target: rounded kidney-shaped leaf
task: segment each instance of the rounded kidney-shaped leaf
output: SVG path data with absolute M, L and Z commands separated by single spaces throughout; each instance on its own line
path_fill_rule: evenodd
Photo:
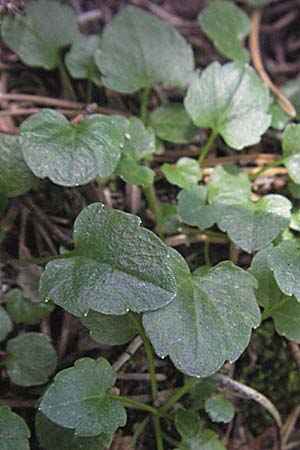
M 179 215 L 185 223 L 190 224 L 188 225 L 196 226 L 202 229 L 210 228 L 215 222 L 217 218 L 216 212 L 214 206 L 208 205 L 206 201 L 207 197 L 207 190 L 205 186 L 193 186 L 188 189 L 185 189 L 180 192 L 178 196 L 178 201 L 177 210 Z
M 271 270 L 273 271 L 276 282 L 283 293 L 289 296 L 294 295 L 300 303 L 300 245 L 299 241 L 290 240 L 282 242 L 271 250 L 268 259 L 268 263 Z
M 126 422 L 126 412 L 122 405 L 111 396 L 110 391 L 114 385 L 116 380 L 116 376 L 107 360 L 100 358 L 96 360 L 88 358 L 83 358 L 76 361 L 75 366 L 62 371 L 55 377 L 52 385 L 48 388 L 43 397 L 39 409 L 50 420 L 63 427 L 73 429 L 77 436 L 96 436 L 101 433 L 110 434 L 114 433 L 119 426 L 124 426 Z
M 35 428 L 39 443 L 47 450 L 103 450 L 109 447 L 113 437 L 109 434 L 101 433 L 100 435 L 91 437 L 80 437 L 75 435 L 74 430 L 65 428 L 58 425 L 48 419 L 42 414 L 38 412 L 35 421 Z
M 244 11 L 232 2 L 224 0 L 214 0 L 201 12 L 198 18 L 201 27 L 205 34 L 211 39 L 218 50 L 224 55 L 230 59 L 242 62 L 249 62 L 249 57 L 248 52 L 241 46 L 241 40 L 247 36 L 251 29 L 251 21 Z
M 5 295 L 5 299 L 7 310 L 10 316 L 14 322 L 22 323 L 30 325 L 34 325 L 47 318 L 51 313 L 54 308 L 54 305 L 41 302 L 35 302 L 23 297 L 22 291 L 19 289 L 12 289 Z
M 13 412 L 12 412 L 10 408 L 6 406 L 2 406 L 0 409 L 0 436 L 1 450 L 30 450 L 29 443 L 30 431 L 23 419 L 19 416 Z
M 160 139 L 176 143 L 190 143 L 200 131 L 193 123 L 190 117 L 181 103 L 171 103 L 159 107 L 152 111 L 149 117 L 149 123 L 155 133 Z
M 71 256 L 48 263 L 41 279 L 40 290 L 41 296 L 46 300 L 51 300 L 65 309 L 75 315 L 82 316 L 90 309 L 107 314 L 123 315 L 130 309 L 137 312 L 160 308 L 173 300 L 176 290 L 176 282 L 168 260 L 168 249 L 155 234 L 148 230 L 140 227 L 140 219 L 136 216 L 115 210 L 104 209 L 103 204 L 92 204 L 82 211 L 74 224 L 74 232 L 75 250 Z
M 285 159 L 284 163 L 286 167 L 291 178 L 295 183 L 300 184 L 300 124 L 291 124 L 286 127 L 283 136 L 282 143 L 283 151 L 283 155 Z
M 89 329 L 91 337 L 97 342 L 103 345 L 121 345 L 127 342 L 137 334 L 139 333 L 136 324 L 137 317 L 135 320 L 131 314 L 127 314 L 119 316 L 114 315 L 102 314 L 95 311 L 89 311 L 88 315 L 84 318 L 82 320 L 83 325 Z
M 59 64 L 59 49 L 68 45 L 73 41 L 77 33 L 77 24 L 75 12 L 67 5 L 63 5 L 51 0 L 40 0 L 36 2 L 29 2 L 26 6 L 26 15 L 23 16 L 18 14 L 14 17 L 5 17 L 2 26 L 2 36 L 7 45 L 20 56 L 21 60 L 27 65 L 32 66 L 42 67 L 49 70 L 53 69 Z
M 4 365 L 6 366 L 9 376 L 14 383 L 20 386 L 31 386 L 43 384 L 47 382 L 50 375 L 54 372 L 56 365 L 56 353 L 50 342 L 49 338 L 42 334 L 38 333 L 26 333 L 8 341 L 6 351 L 6 356 L 4 360 Z
M 24 121 L 21 127 L 22 143 L 22 149 L 25 161 L 36 176 L 40 178 L 48 177 L 54 183 L 64 186 L 75 186 L 85 184 L 97 176 L 107 178 L 112 174 L 119 160 L 123 138 L 122 133 L 109 117 L 97 114 L 84 119 L 74 126 L 60 113 L 49 109 L 45 109 Z
M 80 35 L 72 45 L 71 49 L 67 54 L 65 58 L 65 63 L 69 71 L 73 78 L 78 79 L 87 79 L 92 80 L 97 83 L 101 83 L 101 76 L 99 72 L 95 66 L 94 60 L 94 56 L 95 52 L 99 47 L 100 43 L 100 36 L 96 35 L 84 36 L 86 35 Z
M 267 87 L 263 84 L 253 69 L 246 64 L 238 63 L 229 63 L 221 66 L 218 62 L 214 62 L 205 69 L 201 75 L 194 75 L 188 90 L 184 103 L 187 111 L 197 126 L 210 128 L 216 133 L 221 135 L 229 146 L 239 151 L 247 146 L 253 145 L 259 142 L 262 134 L 266 131 L 271 122 L 271 116 L 267 113 L 269 105 L 269 95 Z
M 12 197 L 20 195 L 29 190 L 36 181 L 35 177 L 28 167 L 24 160 L 22 153 L 20 141 L 20 137 L 1 134 L 0 137 L 0 192 L 4 194 L 8 197 Z
M 194 63 L 192 49 L 183 38 L 173 27 L 141 9 L 133 6 L 127 6 L 118 13 L 106 27 L 102 36 L 100 49 L 96 53 L 95 58 L 96 64 L 102 74 L 102 80 L 105 86 L 116 91 L 127 93 L 133 92 L 144 87 L 149 87 L 158 82 L 179 86 L 185 86 L 189 81 L 194 68 Z
M 205 410 L 208 414 L 213 422 L 221 422 L 226 423 L 230 422 L 233 418 L 235 412 L 232 403 L 221 394 L 219 394 L 210 398 L 205 401 Z
M 192 439 L 196 437 L 199 433 L 201 428 L 201 424 L 199 415 L 195 411 L 189 410 L 182 408 L 178 408 L 175 412 L 175 416 L 174 423 L 178 431 L 183 438 L 188 439 Z
M 195 159 L 190 158 L 186 157 L 182 157 L 177 161 L 175 166 L 165 163 L 161 169 L 169 183 L 176 185 L 182 188 L 187 188 L 197 183 L 202 177 L 202 173 L 198 163 Z
M 260 312 L 253 292 L 257 284 L 255 278 L 248 273 L 227 261 L 219 264 L 210 270 L 203 277 L 197 276 L 192 276 L 182 269 L 176 273 L 177 279 L 177 294 L 173 302 L 157 311 L 144 313 L 143 320 L 145 329 L 157 353 L 161 357 L 169 356 L 177 368 L 184 373 L 192 376 L 203 377 L 209 376 L 218 370 L 226 360 L 235 361 L 248 345 L 252 328 L 258 326 L 260 322 Z M 172 257 L 173 265 L 182 267 L 181 256 Z
M 6 339 L 7 335 L 12 331 L 13 327 L 10 317 L 7 313 L 5 309 L 1 306 L 0 307 L 0 342 L 1 342 Z
M 274 321 L 275 326 L 277 333 L 295 342 L 300 342 L 300 304 L 294 296 L 284 294 L 279 288 L 274 277 L 273 273 L 269 267 L 268 261 L 269 255 L 273 249 L 272 245 L 262 250 L 256 254 L 252 261 L 250 271 L 252 275 L 254 275 L 258 282 L 258 287 L 256 291 L 256 297 L 259 304 L 264 307 L 263 316 L 264 319 L 271 317 Z

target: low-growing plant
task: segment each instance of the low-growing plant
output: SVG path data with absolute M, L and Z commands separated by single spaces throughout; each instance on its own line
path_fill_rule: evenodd
M 153 447 L 162 450 L 164 445 L 185 450 L 225 449 L 216 432 L 208 428 L 208 417 L 215 423 L 229 423 L 234 415 L 234 406 L 217 388 L 217 382 L 226 382 L 226 377 L 218 372 L 226 362 L 233 363 L 247 349 L 252 331 L 264 320 L 272 318 L 278 334 L 300 343 L 300 275 L 299 212 L 295 198 L 299 198 L 300 174 L 300 127 L 271 99 L 268 88 L 249 64 L 249 53 L 241 42 L 251 31 L 251 21 L 246 12 L 232 2 L 216 0 L 198 14 L 200 26 L 222 54 L 231 61 L 225 63 L 213 62 L 200 72 L 196 69 L 192 48 L 173 27 L 140 8 L 128 6 L 119 11 L 100 35 L 86 36 L 78 32 L 75 12 L 69 7 L 49 0 L 28 3 L 25 16 L 3 17 L 2 39 L 27 65 L 48 70 L 58 69 L 69 96 L 77 101 L 78 93 L 72 80 L 85 80 L 86 95 L 83 101 L 92 102 L 96 89 L 109 89 L 141 99 L 138 118 L 127 111 L 106 115 L 95 109 L 70 121 L 60 112 L 46 107 L 23 121 L 18 136 L 0 134 L 0 211 L 4 219 L 11 198 L 22 195 L 46 178 L 56 185 L 67 188 L 84 185 L 95 181 L 101 186 L 121 180 L 130 185 L 140 186 L 151 214 L 152 225 L 146 228 L 138 216 L 97 203 L 90 204 L 80 212 L 74 224 L 72 249 L 61 248 L 58 254 L 6 261 L 10 265 L 46 264 L 39 283 L 39 296 L 28 291 L 20 279 L 5 295 L 0 311 L 1 362 L 11 383 L 20 387 L 43 386 L 36 399 L 36 435 L 41 446 L 48 450 L 102 449 L 109 446 L 117 430 L 126 424 L 128 409 L 138 410 L 143 415 L 132 428 L 132 444 L 134 448 L 151 419 L 155 436 Z M 133 340 L 136 349 L 143 344 L 147 359 L 151 386 L 151 401 L 145 403 L 123 393 L 116 385 L 121 367 L 102 357 L 95 359 L 84 355 L 66 368 L 57 366 L 56 351 L 48 336 L 31 328 L 51 315 L 56 305 L 79 319 L 97 343 L 106 346 L 120 346 Z M 238 155 L 249 155 L 280 113 L 282 118 L 282 154 L 259 170 L 245 171 Z M 29 450 L 30 431 L 24 420 L 10 409 L 8 404 L 0 407 L 1 450 Z M 290 179 L 290 190 L 285 194 L 253 192 L 253 184 L 268 168 L 284 165 Z M 172 385 L 172 395 L 161 401 L 158 386 L 156 357 L 165 358 L 183 375 L 180 387 Z M 180 157 L 175 164 L 158 165 L 156 156 L 170 144 L 198 143 L 202 140 L 204 144 L 197 155 Z M 205 243 L 197 248 L 198 267 L 173 248 L 171 237 L 179 232 L 187 241 L 195 234 Z M 176 102 L 158 104 L 149 112 L 152 88 L 159 83 L 176 89 Z M 225 252 L 216 256 L 214 242 L 225 242 L 227 251 L 238 248 L 248 254 L 248 264 L 239 264 Z M 170 203 L 163 203 L 157 195 L 155 183 L 160 180 L 169 183 L 176 194 Z M 231 149 L 230 165 L 208 157 L 212 147 Z M 266 401 L 260 400 L 280 424 L 276 409 Z M 269 2 L 244 0 L 255 8 Z M 0 237 L 5 240 L 4 225 Z

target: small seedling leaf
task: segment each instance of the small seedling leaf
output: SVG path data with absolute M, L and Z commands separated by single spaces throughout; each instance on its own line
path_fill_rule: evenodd
M 20 386 L 33 386 L 43 384 L 47 382 L 49 377 L 54 371 L 56 367 L 56 354 L 54 349 L 50 342 L 49 338 L 39 333 L 29 332 L 8 341 L 6 351 L 6 356 L 4 360 L 4 365 L 6 366 L 9 376 L 14 383 Z
M 199 128 L 194 125 L 190 117 L 181 103 L 171 103 L 159 107 L 152 111 L 149 117 L 149 123 L 155 133 L 160 139 L 171 142 L 180 144 L 181 143 L 188 143 L 193 141 L 193 140 L 199 132 Z
M 99 358 L 95 360 L 88 358 L 83 358 L 76 361 L 73 367 L 63 370 L 55 377 L 52 385 L 48 388 L 43 397 L 39 409 L 50 420 L 63 427 L 75 430 L 75 436 L 96 436 L 101 433 L 110 434 L 114 433 L 119 426 L 124 426 L 126 422 L 126 414 L 125 410 L 121 404 L 110 396 L 110 392 L 116 381 L 116 376 L 107 360 L 103 358 Z
M 199 162 L 194 159 L 186 157 L 181 157 L 177 162 L 175 166 L 166 163 L 162 165 L 161 169 L 166 178 L 169 183 L 176 185 L 182 188 L 188 188 L 192 185 L 198 184 L 196 183 L 201 180 L 202 176 L 202 172 L 199 166 Z
M 225 0 L 214 0 L 201 12 L 198 18 L 201 27 L 205 34 L 213 41 L 215 46 L 222 54 L 230 59 L 241 62 L 249 62 L 249 57 L 248 52 L 242 47 L 241 40 L 243 39 L 248 35 L 251 29 L 251 21 L 245 12 L 232 2 Z
M 10 407 L 4 406 L 0 406 L 0 434 L 1 450 L 30 450 L 29 441 L 30 435 L 30 431 L 25 422 L 20 416 L 11 411 Z
M 215 132 L 221 135 L 229 146 L 237 150 L 258 143 L 271 122 L 271 116 L 267 113 L 269 106 L 269 95 L 267 87 L 261 82 L 257 74 L 249 65 L 240 63 L 228 63 L 222 66 L 217 61 L 207 67 L 200 76 L 196 73 L 191 82 L 184 103 L 187 111 L 197 126 L 210 128 Z
M 225 398 L 223 394 L 219 394 L 214 396 L 213 396 L 205 401 L 205 410 L 213 422 L 221 422 L 226 423 L 230 422 L 233 418 L 235 413 L 234 408 L 232 404 L 229 400 Z

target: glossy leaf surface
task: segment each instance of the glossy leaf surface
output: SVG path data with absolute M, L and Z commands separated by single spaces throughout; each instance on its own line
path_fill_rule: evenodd
M 126 412 L 122 405 L 115 400 L 110 395 L 110 390 L 114 386 L 116 379 L 116 375 L 112 370 L 110 364 L 103 358 L 99 358 L 95 360 L 88 358 L 83 358 L 76 361 L 73 367 L 63 370 L 55 377 L 52 385 L 48 388 L 43 397 L 39 409 L 50 420 L 63 427 L 75 430 L 76 436 L 96 436 L 102 433 L 109 434 L 114 433 L 119 426 L 124 426 L 126 422 Z
M 27 164 L 37 177 L 42 178 L 48 177 L 54 183 L 64 186 L 75 186 L 87 183 L 97 176 L 105 179 L 112 174 L 119 160 L 123 141 L 123 137 L 121 132 L 109 117 L 96 114 L 86 118 L 74 126 L 60 113 L 49 109 L 45 109 L 24 121 L 21 127 L 23 155 Z
M 254 294 L 256 280 L 245 271 L 235 266 L 229 261 L 220 263 L 209 271 L 203 276 L 191 276 L 184 260 L 178 253 L 173 251 L 171 255 L 172 265 L 177 281 L 177 294 L 173 302 L 157 311 L 144 313 L 143 320 L 145 329 L 157 353 L 161 358 L 169 355 L 176 367 L 181 371 L 189 375 L 203 377 L 211 375 L 221 367 L 225 360 L 233 361 L 237 359 L 246 347 L 249 341 L 252 328 L 258 326 L 260 322 L 260 312 Z
M 185 86 L 189 81 L 194 68 L 193 54 L 190 46 L 178 32 L 172 26 L 139 8 L 132 6 L 127 6 L 120 11 L 105 28 L 101 41 L 101 49 L 96 52 L 95 58 L 96 64 L 102 75 L 102 80 L 105 86 L 116 91 L 130 93 L 145 87 L 150 87 L 155 83 L 164 83 L 174 86 Z
M 103 205 L 95 203 L 89 206 L 81 212 L 75 223 L 74 228 L 75 253 L 69 257 L 48 263 L 41 279 L 40 292 L 43 299 L 52 301 L 75 315 L 82 316 L 90 309 L 107 314 L 124 315 L 129 309 L 138 312 L 160 308 L 173 300 L 176 291 L 176 285 L 173 273 L 169 265 L 167 248 L 153 232 L 139 227 L 140 219 L 136 216 L 115 210 L 104 209 Z
M 221 66 L 217 61 L 207 67 L 200 76 L 196 73 L 191 82 L 184 103 L 187 111 L 197 126 L 211 129 L 216 133 L 220 134 L 229 146 L 237 150 L 258 143 L 271 122 L 271 116 L 267 113 L 269 105 L 269 95 L 267 87 L 263 85 L 258 76 L 252 68 L 246 64 L 238 63 L 229 63 Z

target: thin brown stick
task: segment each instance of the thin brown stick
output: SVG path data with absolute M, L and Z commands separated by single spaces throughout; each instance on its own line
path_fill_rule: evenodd
M 268 86 L 270 90 L 276 97 L 278 102 L 285 112 L 293 118 L 296 117 L 296 111 L 293 105 L 281 91 L 272 81 L 266 72 L 263 63 L 261 53 L 259 40 L 259 36 L 262 13 L 262 9 L 258 9 L 253 11 L 252 18 L 252 27 L 250 35 L 249 44 L 251 54 L 254 67 L 255 67 L 259 74 L 263 82 Z
M 276 426 L 278 430 L 278 437 L 280 441 L 280 449 L 281 447 L 281 438 L 282 420 L 280 415 L 278 411 L 272 402 L 265 396 L 261 393 L 252 388 L 224 375 L 217 373 L 211 377 L 216 381 L 222 384 L 227 387 L 233 391 L 243 394 L 247 398 L 255 401 L 265 408 L 273 418 L 275 422 Z
M 4 100 L 21 102 L 25 102 L 43 105 L 46 106 L 51 106 L 66 109 L 84 110 L 87 106 L 86 104 L 72 101 L 34 95 L 24 94 L 8 93 L 0 94 L 0 101 Z M 95 105 L 95 112 L 106 114 L 114 114 L 127 115 L 125 112 Z
M 0 117 L 5 117 L 24 116 L 31 115 L 36 113 L 40 111 L 42 109 L 40 108 L 17 108 L 15 109 L 9 109 L 0 111 Z M 62 109 L 55 110 L 67 116 L 74 116 L 78 114 L 78 110 Z
M 116 371 L 120 370 L 132 356 L 136 353 L 138 349 L 142 346 L 143 342 L 140 336 L 135 337 L 133 340 L 126 349 L 124 353 L 123 352 L 117 360 L 116 360 L 112 366 L 113 370 Z

